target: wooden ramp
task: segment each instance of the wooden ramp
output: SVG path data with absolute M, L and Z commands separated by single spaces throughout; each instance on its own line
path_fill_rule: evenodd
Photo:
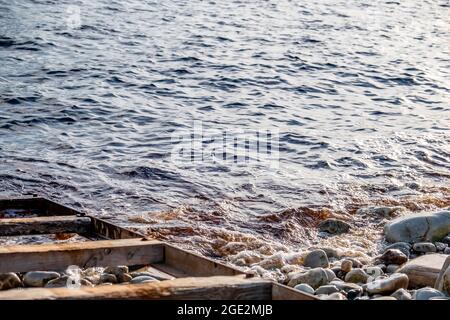
M 63 270 L 70 266 L 75 265 L 81 268 L 125 265 L 134 268 L 145 267 L 151 270 L 153 274 L 159 274 L 162 281 L 149 283 L 73 288 L 25 288 L 0 291 L 0 300 L 11 299 L 148 299 L 208 299 L 219 300 L 223 299 L 238 300 L 317 300 L 314 296 L 303 293 L 286 286 L 243 273 L 239 270 L 174 246 L 160 241 L 149 239 L 139 233 L 125 229 L 103 220 L 86 215 L 43 198 L 0 200 L 0 217 L 17 211 L 23 216 L 15 217 L 0 218 L 0 237 L 69 233 L 76 233 L 85 239 L 80 242 L 16 245 L 0 246 L 0 274 L 10 272 L 21 273 L 31 271 L 50 271 Z

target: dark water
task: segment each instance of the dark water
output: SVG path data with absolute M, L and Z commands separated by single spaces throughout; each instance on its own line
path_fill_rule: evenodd
M 189 0 L 165 1 L 62 1 L 0 0 L 0 193 L 4 197 L 38 193 L 83 210 L 113 217 L 125 224 L 144 222 L 150 233 L 160 237 L 187 243 L 194 248 L 214 248 L 218 239 L 246 244 L 252 250 L 260 240 L 291 246 L 304 245 L 315 239 L 314 226 L 319 219 L 335 214 L 352 214 L 358 207 L 368 204 L 404 205 L 411 210 L 426 210 L 450 205 L 449 179 L 450 175 L 450 2 L 445 0 L 373 1 L 288 1 L 284 0 L 210 1 Z M 171 157 L 174 133 L 192 128 L 194 120 L 201 122 L 204 129 L 231 132 L 237 130 L 270 130 L 279 133 L 279 167 L 268 169 L 254 163 L 174 163 Z

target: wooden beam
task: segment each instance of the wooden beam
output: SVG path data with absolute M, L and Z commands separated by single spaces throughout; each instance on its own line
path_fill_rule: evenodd
M 92 287 L 82 287 L 79 289 L 61 288 L 47 289 L 43 288 L 36 289 L 12 290 L 0 292 L 0 300 L 6 300 L 10 299 L 17 300 L 55 300 L 59 299 L 72 300 L 88 300 L 141 299 L 154 300 L 158 299 L 171 300 L 175 299 L 184 300 L 270 300 L 272 293 L 272 282 L 261 279 L 245 279 L 241 276 L 226 277 L 222 276 L 217 277 L 189 278 L 176 279 L 165 281 L 131 285 L 119 285 Z
M 241 275 L 244 273 L 237 269 L 201 256 L 192 252 L 186 251 L 165 243 L 165 264 L 168 268 L 162 271 L 172 274 L 169 269 L 177 269 L 179 273 L 191 276 L 226 276 Z M 160 268 L 162 266 L 154 266 Z
M 17 236 L 22 235 L 43 234 L 66 233 L 78 233 L 78 234 L 90 232 L 91 226 L 91 218 L 72 216 L 56 216 L 54 217 L 42 217 L 24 218 L 0 219 L 0 236 Z
M 82 268 L 98 266 L 137 265 L 143 265 L 162 262 L 164 258 L 164 244 L 158 241 L 143 241 L 140 239 L 127 239 L 121 240 L 90 241 L 74 243 L 31 245 L 22 245 L 6 246 L 0 247 L 0 273 L 15 272 L 22 272 L 42 270 L 63 270 L 71 265 L 76 265 Z
M 95 217 L 91 217 L 92 219 L 93 234 L 107 239 L 124 239 L 141 238 L 145 238 L 144 235 L 134 231 L 128 230 L 106 221 Z
M 274 283 L 272 289 L 272 300 L 319 300 L 319 298 L 309 294 L 301 292 L 292 288 L 278 283 Z

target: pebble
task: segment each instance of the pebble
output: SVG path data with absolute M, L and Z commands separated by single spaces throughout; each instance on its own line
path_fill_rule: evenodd
M 400 206 L 396 206 L 398 207 L 373 207 L 361 208 L 356 211 L 356 214 L 361 215 L 365 214 L 363 215 L 376 216 L 386 218 L 393 217 L 397 216 L 399 213 L 405 210 L 405 208 Z
M 349 292 L 353 290 L 359 292 L 361 295 L 363 292 L 363 288 L 360 286 L 356 284 L 352 283 L 348 283 L 340 281 L 332 280 L 329 284 L 336 286 L 339 290 L 340 291 Z
M 450 247 L 447 247 L 446 249 L 445 247 L 444 254 L 450 255 Z
M 340 234 L 349 232 L 351 226 L 347 223 L 341 220 L 330 218 L 332 219 L 327 219 L 324 221 L 320 223 L 318 227 L 320 232 L 326 232 L 334 235 L 335 234 Z
M 318 288 L 315 292 L 316 295 L 319 295 L 324 294 L 329 295 L 333 293 L 339 292 L 340 291 L 336 286 L 332 285 L 326 285 Z
M 399 269 L 399 265 L 395 264 L 391 264 L 389 265 L 388 265 L 386 269 L 386 273 L 390 274 L 394 273 Z
M 315 268 L 308 271 L 296 273 L 291 276 L 287 286 L 293 287 L 301 283 L 305 283 L 316 289 L 321 286 L 328 284 L 332 280 L 333 280 L 335 276 L 333 272 L 329 269 Z
M 353 266 L 353 262 L 350 260 L 346 259 L 342 261 L 341 264 L 340 270 L 341 270 L 346 273 L 350 272 L 351 271 Z
M 434 244 L 436 248 L 437 251 L 444 251 L 448 246 L 448 244 L 440 242 L 435 242 Z
M 345 281 L 347 282 L 354 283 L 366 283 L 369 276 L 364 270 L 363 270 L 359 268 L 351 270 L 345 277 Z
M 370 281 L 375 279 L 380 276 L 384 275 L 384 272 L 382 268 L 378 266 L 370 266 L 365 269 L 366 274 L 370 276 L 368 277 L 372 278 L 367 280 L 369 281 L 370 279 Z M 386 269 L 386 266 L 384 266 L 384 269 Z
M 436 247 L 433 243 L 425 242 L 418 242 L 420 243 L 415 243 L 413 246 L 413 250 L 420 253 L 426 253 L 431 252 L 433 253 L 437 251 L 436 248 Z
M 148 276 L 141 276 L 133 278 L 129 281 L 131 284 L 144 283 L 155 282 L 159 282 L 158 280 L 152 277 Z
M 409 259 L 410 251 L 412 247 L 409 243 L 403 242 L 397 242 L 386 247 L 385 250 L 386 251 L 390 249 L 397 249 L 404 253 Z
M 116 275 L 117 279 L 119 283 L 124 283 L 129 282 L 133 279 L 131 275 L 127 273 L 124 273 Z
M 342 293 L 336 292 L 338 293 L 333 293 L 329 295 L 323 297 L 322 299 L 325 300 L 347 300 L 347 298 Z
M 366 289 L 368 293 L 373 294 L 380 294 L 391 293 L 401 288 L 408 289 L 409 280 L 407 275 L 398 273 L 396 273 L 385 279 L 378 279 L 374 281 L 367 284 Z
M 108 267 L 104 269 L 104 273 L 106 273 L 113 274 L 117 276 L 120 274 L 125 274 L 129 272 L 129 270 L 127 266 L 117 266 L 113 267 Z
M 353 289 L 347 292 L 347 299 L 350 300 L 354 300 L 359 297 L 360 297 L 362 293 L 362 289 L 361 291 Z
M 69 276 L 67 275 L 65 275 L 49 281 L 45 284 L 46 289 L 47 288 L 59 288 L 66 287 L 68 286 Z M 69 285 L 77 286 L 77 283 L 74 281 L 70 282 L 69 281 Z
M 112 283 L 114 284 L 118 282 L 117 278 L 114 274 L 106 273 L 102 273 L 100 277 L 100 283 Z
M 448 235 L 442 239 L 442 242 L 448 245 L 449 247 L 450 245 L 450 234 Z
M 415 299 L 413 300 L 428 300 L 433 297 L 444 297 L 445 295 L 441 292 L 435 289 L 428 287 L 424 287 L 426 288 L 423 288 L 416 290 L 413 298 Z
M 3 274 L 0 274 L 0 290 L 7 290 L 22 287 L 22 282 L 18 276 L 14 273 L 7 273 Z
M 446 293 L 448 295 L 450 295 L 450 265 L 443 274 L 442 280 L 441 280 L 439 284 L 438 283 L 439 288 L 442 288 L 442 291 Z
M 314 295 L 315 291 L 310 285 L 306 284 L 302 283 L 304 284 L 298 284 L 293 288 L 299 291 L 304 292 L 309 294 Z
M 312 268 L 322 267 L 323 268 L 328 268 L 329 266 L 329 261 L 325 251 L 324 251 L 320 249 L 319 250 L 315 250 L 311 252 L 305 257 L 304 262 L 304 266 Z
M 412 300 L 412 296 L 411 295 L 406 289 L 402 288 L 400 288 L 391 295 L 392 296 L 396 298 L 398 300 Z
M 401 251 L 398 249 L 388 249 L 377 259 L 387 265 L 391 264 L 395 264 L 400 265 L 408 261 L 408 257 Z
M 352 261 L 352 267 L 355 268 L 362 268 L 363 266 L 363 264 L 358 260 L 354 258 L 351 258 L 347 257 L 346 260 L 348 260 Z
M 32 271 L 26 273 L 23 278 L 23 282 L 26 286 L 31 287 L 43 287 L 48 281 L 59 278 L 60 274 L 56 272 L 48 271 Z

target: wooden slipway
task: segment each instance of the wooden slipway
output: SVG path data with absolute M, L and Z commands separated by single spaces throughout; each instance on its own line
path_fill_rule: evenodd
M 280 284 L 245 274 L 239 270 L 169 244 L 148 238 L 137 232 L 123 228 L 99 218 L 89 216 L 46 199 L 34 197 L 30 198 L 0 200 L 0 237 L 6 237 L 74 233 L 78 234 L 83 241 L 75 242 L 0 246 L 0 273 L 54 270 L 62 270 L 74 264 L 81 268 L 126 265 L 130 267 L 147 266 L 167 280 L 152 283 L 73 288 L 31 288 L 0 291 L 0 300 L 9 299 L 24 299 L 29 300 L 46 299 L 174 299 L 287 300 L 314 300 L 318 298 Z M 7 218 L 13 213 L 19 213 L 20 217 Z

